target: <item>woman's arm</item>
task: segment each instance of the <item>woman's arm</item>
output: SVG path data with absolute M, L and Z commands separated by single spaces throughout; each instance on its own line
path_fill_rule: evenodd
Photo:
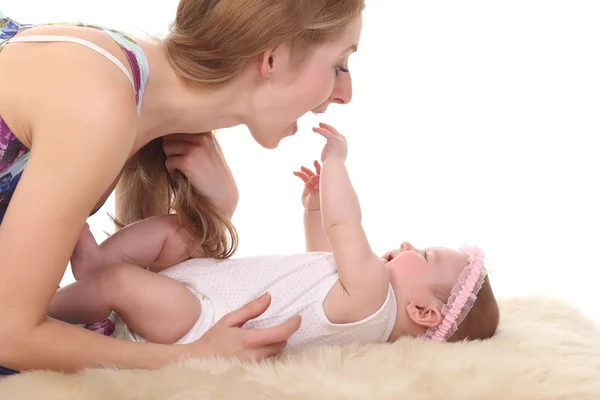
M 29 57 L 34 60 L 14 74 L 17 81 L 26 77 L 31 89 L 23 89 L 22 97 L 28 100 L 27 109 L 32 111 L 25 123 L 31 133 L 32 148 L 29 161 L 8 208 L 0 230 L 0 318 L 3 322 L 0 328 L 0 365 L 19 370 L 45 368 L 70 371 L 83 367 L 110 365 L 125 367 L 155 367 L 178 358 L 182 349 L 163 346 L 136 346 L 132 343 L 111 340 L 85 330 L 46 318 L 48 306 L 62 277 L 80 231 L 90 211 L 120 171 L 131 151 L 136 135 L 136 112 L 131 85 L 120 71 L 94 52 L 83 49 L 71 49 L 75 45 L 58 43 L 46 47 L 26 44 Z M 68 60 L 49 55 L 48 49 L 73 56 Z M 15 58 L 23 49 L 11 44 L 4 51 L 13 50 Z
M 53 43 L 46 44 L 10 44 L 3 52 L 0 73 L 9 73 L 11 85 L 3 87 L 4 94 L 11 96 L 18 109 L 30 111 L 18 125 L 31 134 L 32 149 L 29 161 L 0 226 L 0 366 L 18 370 L 45 369 L 72 371 L 87 367 L 115 366 L 121 368 L 155 368 L 177 360 L 184 355 L 201 356 L 213 353 L 254 358 L 260 358 L 277 353 L 283 348 L 286 339 L 300 327 L 298 316 L 274 328 L 258 330 L 239 329 L 244 322 L 261 314 L 269 305 L 267 297 L 256 301 L 228 315 L 200 340 L 188 345 L 172 346 L 127 342 L 105 337 L 46 317 L 49 304 L 63 275 L 81 229 L 90 211 L 118 174 L 131 153 L 136 134 L 137 117 L 132 87 L 121 71 L 100 55 L 73 44 Z M 6 64 L 26 57 L 28 61 L 10 69 Z M 21 50 L 28 45 L 26 53 Z

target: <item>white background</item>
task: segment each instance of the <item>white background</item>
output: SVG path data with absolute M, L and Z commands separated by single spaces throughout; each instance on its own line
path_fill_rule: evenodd
M 332 124 L 348 137 L 350 153 L 347 164 L 363 207 L 364 225 L 374 249 L 380 254 L 408 239 L 416 246 L 478 244 L 487 252 L 492 283 L 499 298 L 542 293 L 567 299 L 595 317 L 600 317 L 598 306 L 600 195 L 598 188 L 600 165 L 597 143 L 600 131 L 600 7 L 598 1 L 433 1 L 421 2 L 370 0 L 364 15 L 364 29 L 359 51 L 351 60 L 355 96 L 350 106 L 334 106 L 319 119 Z M 291 173 L 302 164 L 308 165 L 319 155 L 323 141 L 309 130 L 318 120 L 309 115 L 300 123 L 300 132 L 272 152 L 258 147 L 243 127 L 222 131 L 219 136 L 242 193 L 235 221 L 242 238 L 238 256 L 304 251 L 300 181 Z M 86 21 L 132 32 L 165 33 L 175 11 L 177 0 L 164 0 L 148 7 L 145 0 L 107 0 L 94 2 L 77 0 L 2 0 L 1 11 L 18 21 L 28 23 Z M 106 213 L 113 210 L 112 198 L 100 213 L 89 219 L 98 241 L 106 238 L 102 231 L 114 231 Z M 62 284 L 73 281 L 69 271 Z

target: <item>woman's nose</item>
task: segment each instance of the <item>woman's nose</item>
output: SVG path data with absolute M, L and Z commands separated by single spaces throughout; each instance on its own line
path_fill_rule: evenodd
M 351 101 L 352 97 L 352 81 L 350 73 L 346 73 L 342 72 L 337 78 L 336 84 L 332 92 L 330 99 L 330 103 L 343 104 L 347 104 Z

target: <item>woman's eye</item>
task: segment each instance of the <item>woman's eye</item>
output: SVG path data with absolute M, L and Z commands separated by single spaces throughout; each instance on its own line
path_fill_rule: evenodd
M 335 68 L 335 75 L 336 77 L 339 76 L 340 72 L 347 73 L 350 71 L 346 68 L 341 66 L 339 66 Z

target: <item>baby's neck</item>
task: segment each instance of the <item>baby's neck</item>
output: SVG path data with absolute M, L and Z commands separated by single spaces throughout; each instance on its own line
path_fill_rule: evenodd
M 425 334 L 426 330 L 425 328 L 414 323 L 408 316 L 404 308 L 398 308 L 395 325 L 388 339 L 388 342 L 394 342 L 403 336 L 421 336 Z
M 400 328 L 398 324 L 396 324 L 393 329 L 388 339 L 388 342 L 394 342 L 400 337 L 405 335 L 401 332 L 403 332 Z

